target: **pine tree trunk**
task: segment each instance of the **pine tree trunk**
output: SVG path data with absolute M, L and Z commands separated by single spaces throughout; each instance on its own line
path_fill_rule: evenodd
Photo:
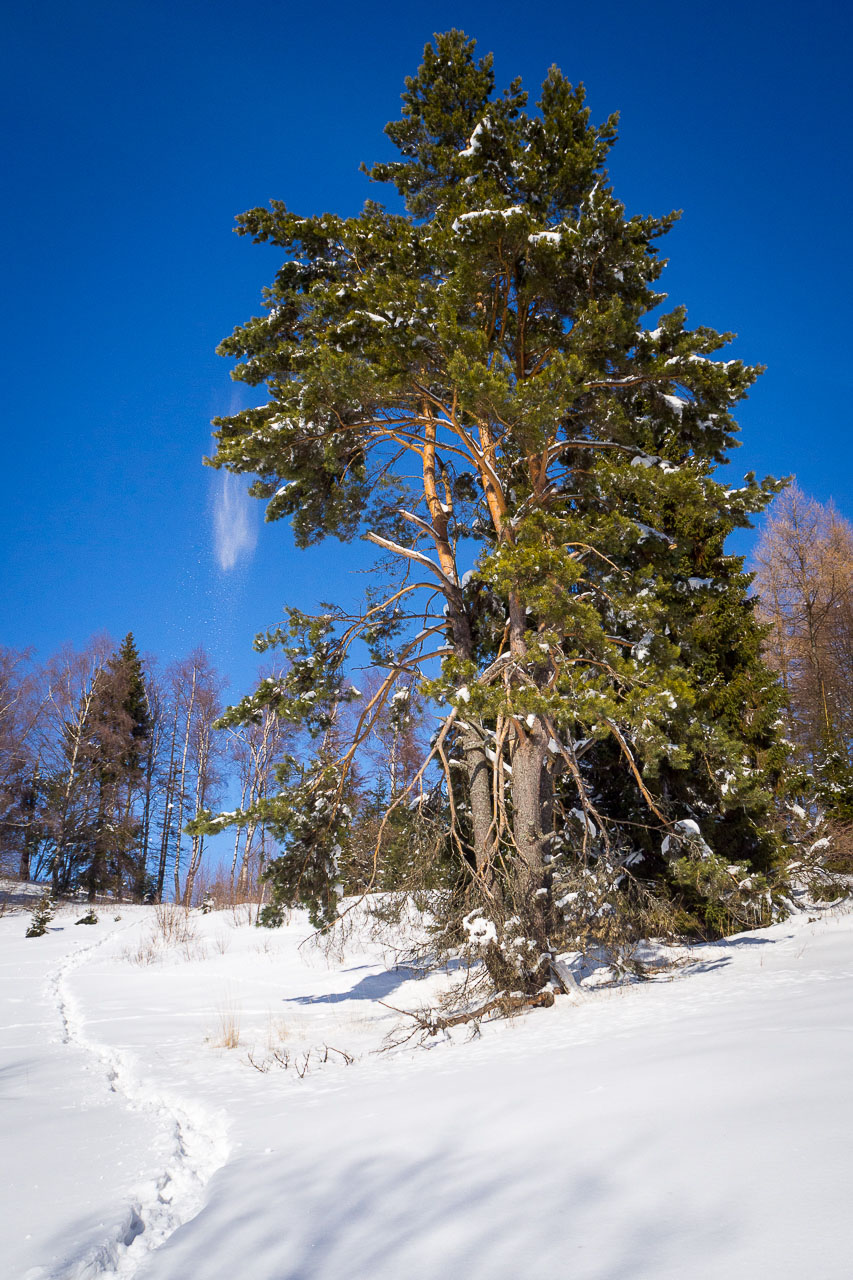
M 463 728 L 460 734 L 468 782 L 474 864 L 481 888 L 489 897 L 495 893 L 492 859 L 496 842 L 491 783 L 491 768 L 485 749 L 484 737 L 473 727 Z M 437 427 L 433 408 L 427 397 L 421 405 L 425 423 L 423 461 L 424 494 L 431 519 L 438 561 L 449 585 L 458 583 L 455 553 L 448 534 L 448 503 L 441 500 L 438 489 L 439 482 L 436 463 Z M 473 659 L 473 644 L 471 631 L 460 586 L 454 586 L 445 593 L 453 645 L 457 655 L 466 660 Z
M 475 869 L 481 889 L 490 897 L 498 894 L 493 865 L 496 842 L 492 789 L 492 768 L 486 752 L 484 735 L 474 728 L 463 723 L 460 734 L 468 785 L 468 797 L 471 813 L 471 839 Z M 450 614 L 454 648 L 459 657 L 470 660 L 474 651 L 469 623 L 461 599 Z
M 540 720 L 536 719 L 530 727 L 516 729 L 512 765 L 513 837 L 516 855 L 513 863 L 512 910 L 523 922 L 528 937 L 535 945 L 540 955 L 548 950 L 548 877 L 546 859 L 551 832 L 553 793 L 553 783 L 547 767 L 549 738 Z M 509 602 L 510 614 L 510 648 L 519 663 L 523 663 L 527 656 L 525 633 L 525 611 L 517 596 L 511 593 Z M 542 985 L 542 970 L 534 966 L 526 976 L 532 991 Z
M 544 945 L 547 941 L 546 918 L 546 870 L 545 858 L 550 835 L 543 822 L 551 782 L 545 767 L 547 756 L 547 737 L 537 721 L 528 732 L 519 732 L 513 756 L 513 837 L 517 853 L 517 865 L 514 890 L 516 912 L 532 926 L 534 938 Z

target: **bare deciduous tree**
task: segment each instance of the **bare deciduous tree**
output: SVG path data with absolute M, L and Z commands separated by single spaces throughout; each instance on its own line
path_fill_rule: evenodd
M 274 774 L 274 769 L 283 749 L 285 726 L 271 710 L 266 709 L 258 722 L 228 732 L 230 752 L 237 769 L 240 788 L 240 810 L 251 809 L 267 797 Z M 250 820 L 247 824 L 236 827 L 230 874 L 231 897 L 236 901 L 244 901 L 250 892 L 253 864 L 259 864 L 263 860 L 265 833 L 263 821 Z
M 2 869 L 17 872 L 22 879 L 29 879 L 31 864 L 40 839 L 37 805 L 40 782 L 43 719 L 45 714 L 46 699 L 40 674 L 33 664 L 31 652 L 0 647 L 0 856 Z
M 204 650 L 198 647 L 187 658 L 171 664 L 166 673 L 164 696 L 166 707 L 165 718 L 168 729 L 164 743 L 163 812 L 157 883 L 157 899 L 162 899 L 167 863 L 171 855 L 175 900 L 190 903 L 204 849 L 204 837 L 200 833 L 191 835 L 187 860 L 185 856 L 184 827 L 200 808 L 215 801 L 216 788 L 220 785 L 223 744 L 213 732 L 213 723 L 221 710 L 222 681 Z
M 767 659 L 778 672 L 789 700 L 790 738 L 811 762 L 830 751 L 841 753 L 850 763 L 853 746 L 853 527 L 831 504 L 822 505 L 793 484 L 777 501 L 765 525 L 755 553 L 759 616 L 769 628 L 766 644 Z

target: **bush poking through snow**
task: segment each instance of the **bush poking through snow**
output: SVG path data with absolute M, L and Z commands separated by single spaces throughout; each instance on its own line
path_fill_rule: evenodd
M 304 1078 L 311 1066 L 318 1067 L 334 1061 L 350 1066 L 354 1060 L 353 1056 L 344 1051 L 329 1045 L 324 1044 L 307 1050 L 301 1054 L 291 1054 L 287 1049 L 273 1049 L 271 1053 L 261 1058 L 256 1058 L 251 1051 L 247 1055 L 248 1063 L 262 1074 L 267 1074 L 274 1066 L 285 1070 L 293 1069 L 300 1078 Z M 330 1059 L 330 1054 L 335 1056 Z
M 206 954 L 205 945 L 198 937 L 188 909 L 178 904 L 159 904 L 155 909 L 152 931 L 134 948 L 130 948 L 123 953 L 128 961 L 141 965 L 148 965 L 159 959 L 164 952 L 180 950 L 187 961 L 204 958 Z
M 219 1026 L 217 1035 L 211 1041 L 215 1046 L 228 1049 L 234 1049 L 238 1047 L 240 1042 L 240 1009 L 230 996 L 218 1008 Z
M 75 925 L 96 925 L 99 919 L 94 909 L 90 909 L 79 919 L 75 921 Z
M 52 890 L 49 886 L 39 899 L 33 912 L 30 925 L 26 932 L 25 937 L 38 937 L 46 934 L 48 925 L 55 913 L 55 905 Z
M 144 966 L 154 963 L 159 957 L 160 952 L 154 936 L 149 936 L 138 944 L 136 948 L 127 948 L 122 955 L 131 963 Z
M 196 940 L 196 934 L 187 909 L 177 904 L 159 904 L 155 909 L 155 935 L 166 947 L 183 946 L 192 943 Z

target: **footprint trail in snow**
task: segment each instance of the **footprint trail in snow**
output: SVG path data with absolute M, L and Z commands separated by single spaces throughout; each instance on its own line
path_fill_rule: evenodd
M 127 1213 L 105 1240 L 78 1257 L 71 1257 L 51 1273 L 41 1272 L 47 1280 L 102 1280 L 106 1277 L 120 1277 L 125 1280 L 135 1275 L 150 1253 L 161 1246 L 173 1232 L 196 1215 L 204 1203 L 206 1184 L 225 1162 L 229 1151 L 224 1118 L 161 1090 L 154 1082 L 138 1077 L 128 1053 L 93 1040 L 85 1033 L 85 1020 L 68 984 L 71 974 L 85 963 L 115 934 L 111 933 L 92 944 L 72 951 L 54 970 L 47 983 L 60 1017 L 62 1041 L 81 1049 L 103 1069 L 109 1088 L 123 1099 L 130 1108 L 153 1114 L 168 1132 L 171 1152 L 160 1176 L 140 1188 L 138 1197 L 128 1206 Z

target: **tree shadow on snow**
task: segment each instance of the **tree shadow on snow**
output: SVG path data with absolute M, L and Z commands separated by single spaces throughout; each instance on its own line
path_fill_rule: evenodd
M 349 991 L 329 993 L 324 995 L 309 995 L 286 998 L 285 1003 L 294 1003 L 304 1005 L 331 1003 L 336 1003 L 353 1000 L 381 1000 L 405 983 L 423 976 L 423 970 L 402 967 L 397 969 L 366 976 L 356 983 Z
M 734 949 L 745 946 L 758 945 L 762 946 L 771 945 L 781 940 L 779 939 L 762 938 L 750 935 L 744 935 L 722 939 L 720 942 L 713 944 L 717 947 Z
M 491 1280 L 635 1280 L 688 1275 L 695 1257 L 718 1258 L 724 1275 L 741 1228 L 736 1202 L 720 1187 L 713 1196 L 667 1175 L 659 1162 L 660 1184 L 651 1199 L 635 1189 L 649 1184 L 651 1133 L 627 1149 L 593 1150 L 565 1161 L 569 1123 L 548 1151 L 527 1149 L 508 1135 L 478 1142 L 474 1116 L 456 1145 L 438 1146 L 429 1140 L 427 1124 L 419 1132 L 419 1153 L 413 1150 L 418 1121 L 413 1119 L 412 1141 L 383 1152 L 381 1140 L 368 1158 L 359 1142 L 324 1151 L 322 1141 L 311 1158 L 293 1151 L 274 1160 L 243 1158 L 227 1166 L 211 1181 L 207 1207 L 157 1253 L 156 1280 L 187 1280 L 205 1260 L 204 1280 L 234 1280 L 236 1260 L 251 1258 L 251 1280 L 339 1280 L 343 1277 L 376 1280 L 435 1280 L 439 1277 Z
M 719 951 L 724 950 L 733 952 L 740 948 L 748 946 L 762 946 L 771 945 L 779 939 L 762 938 L 751 936 L 736 936 L 705 945 L 713 949 L 711 954 L 704 958 L 700 953 L 699 959 L 687 961 L 682 970 L 685 976 L 713 971 L 732 965 L 733 955 L 718 955 Z

